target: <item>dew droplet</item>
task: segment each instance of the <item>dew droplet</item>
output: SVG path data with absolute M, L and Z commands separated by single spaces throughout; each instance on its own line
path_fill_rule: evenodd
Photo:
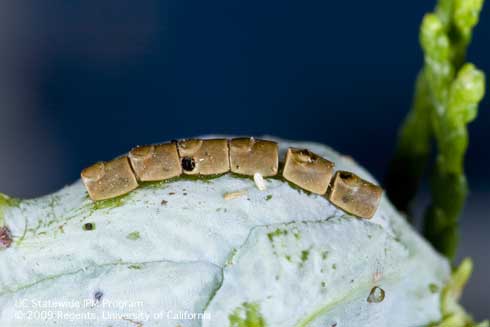
M 90 231 L 95 230 L 96 226 L 95 228 L 95 223 L 92 223 L 88 222 L 90 223 L 85 223 L 83 226 L 83 230 L 88 231 Z
M 381 288 L 376 286 L 372 288 L 367 300 L 368 303 L 379 303 L 383 301 L 385 297 L 385 291 Z

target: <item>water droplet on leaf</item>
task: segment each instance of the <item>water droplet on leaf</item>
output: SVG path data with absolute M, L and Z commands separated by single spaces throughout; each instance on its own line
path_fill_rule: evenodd
M 383 301 L 385 297 L 385 291 L 379 287 L 375 286 L 377 287 L 373 287 L 367 299 L 367 302 L 370 303 L 379 303 Z

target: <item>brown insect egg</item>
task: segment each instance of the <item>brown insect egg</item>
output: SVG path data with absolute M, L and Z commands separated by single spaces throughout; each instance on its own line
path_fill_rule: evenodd
M 230 171 L 228 140 L 224 139 L 208 139 L 204 140 L 192 139 L 190 140 L 182 140 L 177 142 L 177 146 L 182 170 L 185 174 L 192 175 L 209 175 L 222 174 Z
M 333 175 L 334 163 L 319 156 L 305 149 L 301 149 L 289 148 L 286 154 L 283 172 L 283 177 L 290 182 L 310 192 L 322 195 L 326 193 L 328 186 Z
M 344 171 L 337 171 L 327 197 L 333 204 L 349 213 L 359 217 L 369 219 L 373 217 L 379 205 L 383 191 L 380 187 L 362 179 L 353 173 Z
M 175 142 L 164 144 L 141 146 L 134 148 L 129 152 L 128 156 L 134 171 L 137 177 L 140 181 L 159 181 L 169 179 L 181 175 L 182 170 Z
M 127 193 L 137 188 L 138 184 L 127 157 L 123 156 L 124 157 L 119 157 L 108 162 L 99 162 L 85 169 L 81 173 L 81 178 L 92 200 L 101 200 L 113 198 Z
M 265 177 L 277 175 L 278 169 L 278 146 L 276 142 L 251 138 L 235 138 L 230 141 L 230 161 L 231 171 L 238 174 L 252 176 L 257 173 Z

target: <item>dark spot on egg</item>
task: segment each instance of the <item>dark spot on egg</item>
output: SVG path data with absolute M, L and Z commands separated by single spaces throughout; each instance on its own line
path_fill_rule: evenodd
M 196 165 L 195 162 L 194 158 L 188 157 L 183 157 L 182 160 L 181 164 L 184 171 L 188 171 L 189 172 L 194 170 Z

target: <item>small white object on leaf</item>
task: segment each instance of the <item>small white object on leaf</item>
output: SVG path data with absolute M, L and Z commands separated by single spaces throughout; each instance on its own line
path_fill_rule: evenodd
M 245 190 L 241 190 L 239 191 L 229 192 L 225 193 L 223 197 L 224 197 L 225 200 L 230 200 L 238 198 L 246 195 L 247 193 L 247 191 Z
M 266 183 L 264 179 L 260 173 L 255 173 L 253 177 L 255 184 L 260 191 L 265 191 L 267 188 Z

